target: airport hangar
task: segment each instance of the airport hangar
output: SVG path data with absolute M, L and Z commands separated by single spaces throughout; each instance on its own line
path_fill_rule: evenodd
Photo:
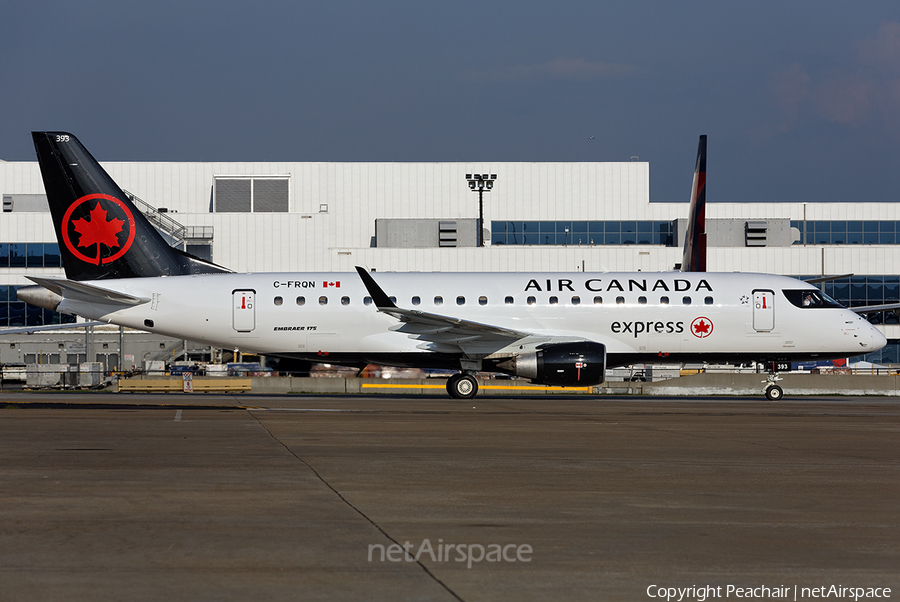
M 382 271 L 666 271 L 680 263 L 688 208 L 690 174 L 686 172 L 684 202 L 651 202 L 648 162 L 538 163 L 213 163 L 103 162 L 104 167 L 173 245 L 237 271 L 340 271 L 353 278 L 356 265 Z M 849 274 L 854 276 L 821 284 L 823 290 L 846 305 L 872 305 L 900 300 L 900 202 L 762 202 L 716 203 L 714 181 L 706 209 L 709 271 L 767 272 L 800 277 Z M 63 276 L 56 239 L 37 162 L 0 162 L 3 213 L 0 222 L 0 327 L 34 326 L 75 320 L 17 301 L 15 289 L 31 284 L 24 275 Z M 108 370 L 150 360 L 221 360 L 231 355 L 193 342 L 167 339 L 148 333 L 87 329 L 0 335 L 0 364 L 102 362 Z M 870 315 L 888 337 L 889 346 L 864 358 L 878 363 L 900 363 L 900 325 L 894 312 Z M 485 223 L 479 239 L 479 212 Z

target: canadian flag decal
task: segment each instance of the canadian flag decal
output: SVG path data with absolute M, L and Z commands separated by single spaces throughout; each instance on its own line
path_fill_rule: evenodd
M 327 288 L 331 287 L 340 288 L 341 284 L 340 281 L 330 282 L 325 281 L 327 282 L 323 282 L 323 288 Z

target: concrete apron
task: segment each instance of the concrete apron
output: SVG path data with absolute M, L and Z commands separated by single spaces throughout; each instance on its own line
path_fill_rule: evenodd
M 766 378 L 765 374 L 702 373 L 653 383 L 608 382 L 596 387 L 545 387 L 518 380 L 479 380 L 479 395 L 489 396 L 530 395 L 627 394 L 669 396 L 744 395 L 763 395 Z M 447 395 L 444 379 L 398 379 L 275 377 L 253 377 L 251 390 L 253 394 L 329 393 L 338 394 L 422 394 Z M 900 396 L 900 376 L 785 374 L 778 382 L 788 396 L 817 395 L 879 395 Z M 155 379 L 181 380 L 177 377 L 149 377 Z

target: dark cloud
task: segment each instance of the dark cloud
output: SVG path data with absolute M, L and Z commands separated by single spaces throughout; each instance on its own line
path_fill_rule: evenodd
M 739 4 L 700 0 L 689 5 L 653 0 L 625 3 L 561 0 L 552 5 L 528 0 L 443 4 L 393 0 L 382 3 L 349 0 L 320 3 L 219 1 L 135 3 L 52 1 L 10 4 L 0 22 L 0 68 L 5 119 L 0 120 L 0 159 L 33 160 L 30 129 L 73 130 L 102 160 L 233 161 L 625 161 L 635 154 L 651 163 L 651 199 L 687 200 L 698 134 L 709 134 L 710 200 L 883 200 L 900 198 L 900 181 L 893 164 L 900 122 L 900 11 L 893 0 L 848 3 L 831 0 Z

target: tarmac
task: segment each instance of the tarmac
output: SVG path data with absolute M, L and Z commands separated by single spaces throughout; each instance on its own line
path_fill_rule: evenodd
M 679 398 L 618 396 L 486 397 L 465 402 L 431 396 L 282 396 L 186 394 L 3 393 L 0 408 L 0 600 L 466 600 L 666 600 L 664 588 L 703 588 L 706 599 L 742 599 L 733 588 L 755 588 L 755 599 L 812 599 L 811 587 L 838 587 L 900 588 L 900 399 L 806 397 L 770 403 L 756 397 Z M 696 589 L 682 600 L 701 600 Z

